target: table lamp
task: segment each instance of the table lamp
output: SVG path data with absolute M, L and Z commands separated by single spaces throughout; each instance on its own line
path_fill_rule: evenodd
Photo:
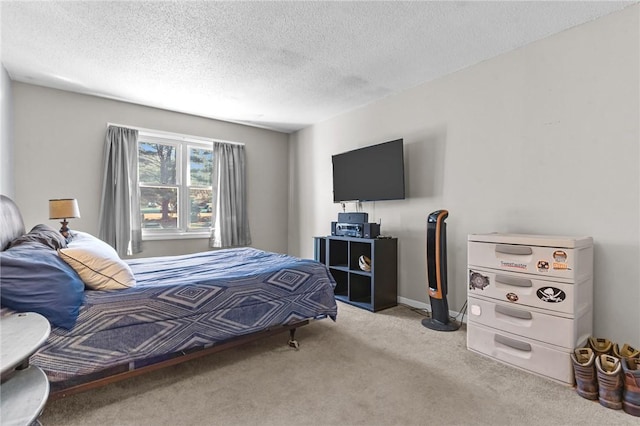
M 76 199 L 53 199 L 49 201 L 49 219 L 62 219 L 60 233 L 67 239 L 69 232 L 67 218 L 81 218 L 80 214 L 78 204 Z

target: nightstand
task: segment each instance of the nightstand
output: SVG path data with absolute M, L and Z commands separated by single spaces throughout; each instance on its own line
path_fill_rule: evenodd
M 48 338 L 50 331 L 50 324 L 46 318 L 36 313 L 19 313 L 0 319 L 0 367 L 2 382 L 0 386 L 0 406 L 2 414 L 0 421 L 0 425 L 29 425 L 36 421 L 43 410 L 49 394 L 49 382 L 44 372 L 36 366 L 29 364 L 29 358 Z

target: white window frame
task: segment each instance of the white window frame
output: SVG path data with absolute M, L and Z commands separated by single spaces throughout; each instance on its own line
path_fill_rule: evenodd
M 138 143 L 145 142 L 176 146 L 176 184 L 163 184 L 162 187 L 176 187 L 178 192 L 178 221 L 176 229 L 156 229 L 142 228 L 142 240 L 164 240 L 183 239 L 210 238 L 213 224 L 213 219 L 210 227 L 206 228 L 190 229 L 188 225 L 190 216 L 191 208 L 188 195 L 190 187 L 188 172 L 189 159 L 188 151 L 189 147 L 213 150 L 213 140 L 163 132 L 155 132 L 144 130 L 139 130 Z M 149 185 L 139 182 L 139 188 L 153 187 L 158 185 Z M 212 199 L 216 195 L 212 193 Z

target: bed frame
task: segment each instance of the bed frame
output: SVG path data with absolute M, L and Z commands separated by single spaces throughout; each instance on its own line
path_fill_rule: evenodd
M 81 382 L 75 383 L 71 380 L 51 383 L 50 400 L 54 400 L 140 375 L 149 372 L 188 361 L 242 345 L 266 337 L 271 336 L 289 331 L 288 345 L 297 350 L 299 345 L 295 338 L 296 328 L 309 324 L 310 320 L 301 321 L 268 329 L 235 338 L 204 348 L 203 347 L 168 355 L 161 360 L 151 362 L 143 366 L 132 369 L 127 365 L 114 366 L 106 371 L 100 371 L 100 377 L 87 376 L 80 378 Z M 11 241 L 25 233 L 24 223 L 20 212 L 16 204 L 8 197 L 0 194 L 0 251 L 5 250 Z
M 52 383 L 49 400 L 54 400 L 62 398 L 78 393 L 103 386 L 153 371 L 185 362 L 242 345 L 259 339 L 289 331 L 290 338 L 287 344 L 297 350 L 299 346 L 298 342 L 294 339 L 296 329 L 302 326 L 309 324 L 310 320 L 305 320 L 297 323 L 266 330 L 235 338 L 226 341 L 207 348 L 196 348 L 191 351 L 172 354 L 173 358 L 163 360 L 145 366 L 130 370 L 127 365 L 115 367 L 110 371 L 108 376 L 93 380 L 90 380 L 80 384 L 67 386 L 64 381 L 59 383 Z

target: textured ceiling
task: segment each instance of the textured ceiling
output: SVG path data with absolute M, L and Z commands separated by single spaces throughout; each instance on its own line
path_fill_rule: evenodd
M 558 32 L 613 12 L 635 2 L 588 1 L 550 2 L 436 2 L 200 2 L 115 2 L 93 1 L 70 2 L 50 1 L 43 2 L 1 1 L 1 61 L 13 80 L 126 101 L 176 111 L 290 132 L 466 67 Z

